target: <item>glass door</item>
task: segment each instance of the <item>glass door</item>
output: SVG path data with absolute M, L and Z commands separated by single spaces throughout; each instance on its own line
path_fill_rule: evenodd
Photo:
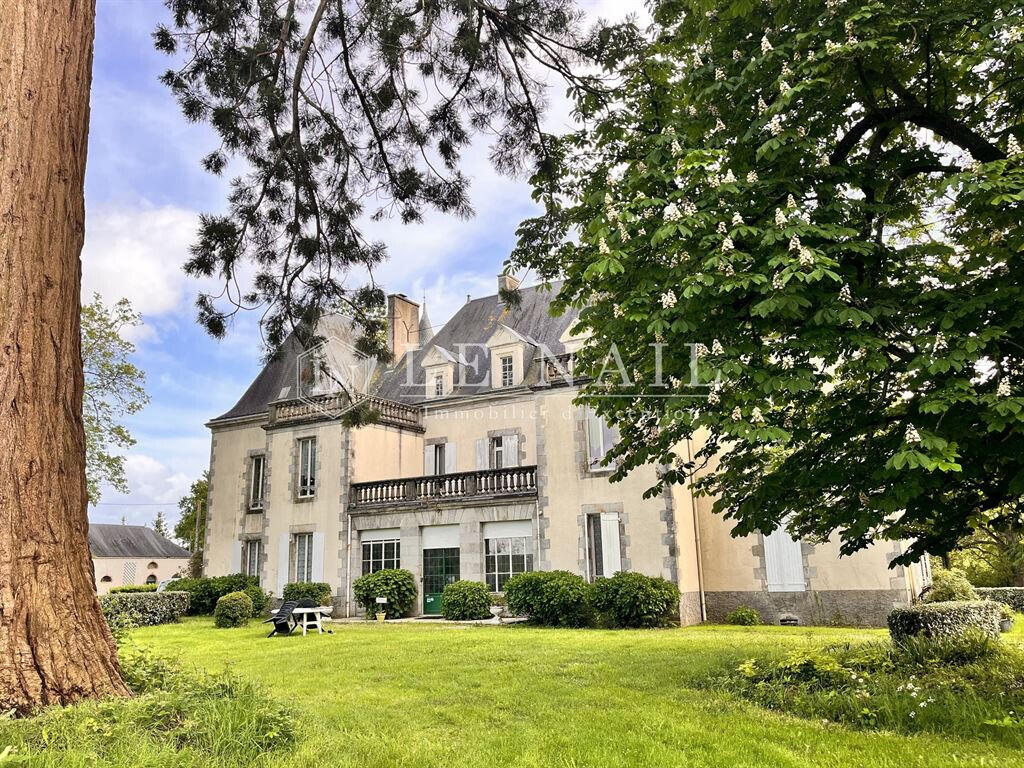
M 423 614 L 440 614 L 442 592 L 446 586 L 459 580 L 460 570 L 460 550 L 458 547 L 423 549 Z

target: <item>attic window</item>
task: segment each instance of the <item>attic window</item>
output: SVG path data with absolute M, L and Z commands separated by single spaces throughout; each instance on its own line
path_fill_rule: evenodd
M 513 368 L 513 357 L 510 355 L 500 357 L 501 387 L 510 387 L 514 385 Z
M 444 395 L 444 378 L 442 374 L 438 374 L 434 376 L 433 384 L 434 384 L 433 392 L 435 397 L 440 397 Z

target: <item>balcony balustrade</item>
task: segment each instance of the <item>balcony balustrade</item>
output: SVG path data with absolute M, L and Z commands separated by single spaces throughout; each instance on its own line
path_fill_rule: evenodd
M 351 484 L 349 507 L 359 509 L 373 507 L 390 507 L 431 502 L 498 498 L 524 496 L 537 496 L 537 469 L 535 465 L 407 478 L 400 478 Z

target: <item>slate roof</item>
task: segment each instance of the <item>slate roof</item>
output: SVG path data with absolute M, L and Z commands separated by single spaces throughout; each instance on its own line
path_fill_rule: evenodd
M 152 529 L 145 526 L 112 524 L 98 524 L 90 523 L 88 537 L 92 557 L 171 558 L 188 558 L 192 555 L 188 550 L 160 535 Z
M 422 348 L 406 354 L 393 368 L 378 372 L 372 394 L 401 402 L 416 403 L 424 401 L 425 373 L 420 363 L 435 345 L 447 356 L 462 357 L 466 364 L 464 379 L 469 386 L 457 387 L 452 396 L 487 392 L 478 383 L 489 374 L 490 362 L 486 342 L 502 324 L 532 343 L 527 349 L 529 365 L 524 377 L 524 384 L 537 382 L 539 365 L 532 360 L 538 348 L 532 344 L 545 345 L 549 354 L 558 355 L 565 351 L 560 337 L 579 315 L 572 309 L 559 317 L 550 316 L 548 309 L 559 287 L 555 282 L 549 291 L 536 286 L 520 289 L 521 305 L 514 310 L 507 310 L 497 294 L 468 301 Z M 266 413 L 271 402 L 291 397 L 294 390 L 297 359 L 302 347 L 294 336 L 290 336 L 278 357 L 267 364 L 233 408 L 210 423 Z M 355 340 L 356 334 L 349 319 L 339 316 L 323 318 L 319 335 Z M 410 366 L 412 386 L 407 380 Z

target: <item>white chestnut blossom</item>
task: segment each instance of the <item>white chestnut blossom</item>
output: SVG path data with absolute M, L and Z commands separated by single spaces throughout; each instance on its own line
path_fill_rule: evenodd
M 785 281 L 782 273 L 774 273 L 772 280 L 772 285 L 773 289 L 778 290 L 784 289 L 785 285 Z
M 706 345 L 702 343 L 698 343 L 694 345 L 693 351 L 694 355 L 697 359 L 702 359 L 708 355 L 709 351 Z
M 795 363 L 794 358 L 792 355 L 787 354 L 782 357 L 780 362 L 781 366 L 784 370 L 789 370 L 793 368 Z
M 752 184 L 758 182 L 758 176 L 755 171 L 751 170 L 747 175 L 746 179 L 748 183 Z
M 717 405 L 720 401 L 720 396 L 718 392 L 713 390 L 708 393 L 707 402 L 712 405 Z
M 714 339 L 712 344 L 711 349 L 712 354 L 717 355 L 724 355 L 724 349 L 722 345 L 718 339 Z
M 1021 154 L 1021 146 L 1015 135 L 1010 135 L 1010 136 L 1007 142 L 1007 156 L 1013 157 Z
M 765 102 L 762 97 L 759 96 L 758 99 L 757 106 L 759 114 L 763 114 L 768 109 L 768 105 Z
M 787 203 L 786 205 L 787 209 L 793 210 L 797 208 L 796 202 L 792 194 L 787 195 Z
M 799 238 L 797 235 L 793 235 L 790 240 L 789 245 L 789 250 L 794 251 L 798 251 L 801 247 L 801 243 Z
M 742 413 L 739 407 L 737 405 L 731 413 L 731 417 L 733 421 L 740 421 L 742 418 Z
M 723 177 L 722 182 L 725 184 L 731 184 L 736 182 L 736 178 L 733 173 L 731 169 L 728 169 Z
M 731 222 L 733 226 L 742 226 L 744 223 L 743 219 L 739 212 L 735 212 L 733 216 Z
M 623 309 L 618 303 L 613 306 L 613 316 L 617 318 L 623 317 L 625 313 Z
M 941 352 L 946 350 L 948 345 L 945 335 L 941 332 L 936 334 L 933 345 L 933 353 Z
M 598 246 L 600 254 L 607 254 L 611 252 L 606 242 L 604 237 L 600 237 Z
M 722 81 L 726 79 L 725 71 L 721 68 L 716 68 L 715 73 L 715 79 L 718 81 Z
M 725 131 L 726 127 L 720 118 L 716 119 L 716 123 L 714 129 L 715 132 Z
M 722 270 L 724 275 L 728 277 L 734 276 L 735 272 L 733 266 L 731 262 L 726 262 Z
M 844 284 L 840 289 L 839 294 L 839 299 L 844 302 L 848 303 L 852 302 L 852 293 L 850 288 L 848 284 Z
M 775 212 L 774 219 L 776 226 L 784 226 L 788 223 L 787 218 L 785 214 L 782 210 L 777 208 Z
M 905 442 L 909 444 L 915 444 L 920 443 L 921 439 L 919 434 L 914 425 L 911 424 L 907 426 L 904 437 Z
M 727 227 L 725 223 L 720 221 L 717 226 L 717 232 L 720 234 L 725 234 L 727 231 Z
M 697 211 L 696 205 L 688 200 L 682 201 L 682 209 L 684 214 L 688 216 L 692 216 L 696 215 Z
M 779 88 L 780 94 L 784 95 L 789 92 L 791 88 L 788 82 L 784 79 L 780 79 L 779 84 Z
M 996 392 L 997 396 L 1002 398 L 1009 397 L 1011 393 L 1009 380 L 1003 377 L 1000 381 L 997 387 L 997 391 Z
M 784 130 L 780 116 L 776 114 L 771 119 L 769 122 L 768 127 L 773 136 L 779 136 Z
M 762 38 L 760 43 L 762 54 L 766 54 L 774 49 L 773 47 L 765 34 Z
M 728 235 L 723 240 L 721 248 L 722 248 L 722 252 L 726 253 L 731 252 L 734 248 L 734 244 L 732 240 Z
M 738 49 L 734 49 L 732 52 L 732 56 L 733 60 L 737 61 L 741 60 L 742 56 L 742 52 Z
M 764 423 L 764 419 L 761 411 L 759 407 L 756 406 L 752 409 L 750 417 L 750 421 L 755 424 L 760 424 Z
M 677 221 L 681 218 L 681 214 L 675 203 L 670 203 L 663 209 L 663 218 L 667 221 Z
M 660 300 L 663 308 L 671 308 L 675 306 L 677 302 L 677 298 L 674 292 L 671 289 L 661 295 Z
M 806 268 L 811 267 L 814 262 L 813 253 L 806 246 L 801 246 L 799 253 L 799 261 L 800 265 Z

